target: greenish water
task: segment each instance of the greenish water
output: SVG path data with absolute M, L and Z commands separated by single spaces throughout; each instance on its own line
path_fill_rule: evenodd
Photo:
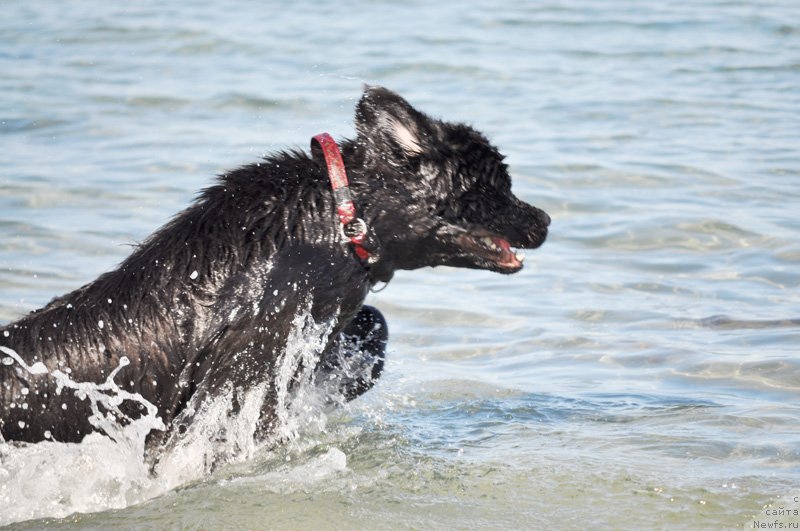
M 163 3 L 146 0 L 135 4 L 34 2 L 4 3 L 0 28 L 0 320 L 7 322 L 109 269 L 221 172 L 273 150 L 306 145 L 310 136 L 326 129 L 336 136 L 352 135 L 352 110 L 364 82 L 386 85 L 432 115 L 469 122 L 487 133 L 508 157 L 517 194 L 553 216 L 549 242 L 527 257 L 525 270 L 513 277 L 450 269 L 404 272 L 370 302 L 384 310 L 391 328 L 390 359 L 381 385 L 342 411 L 299 413 L 300 436 L 274 452 L 256 448 L 248 459 L 179 485 L 180 469 L 153 479 L 131 455 L 105 441 L 20 448 L 0 443 L 0 523 L 17 528 L 480 529 L 734 529 L 772 521 L 800 528 L 800 523 L 800 364 L 800 21 L 800 4 L 794 1 L 592 2 L 236 2 Z

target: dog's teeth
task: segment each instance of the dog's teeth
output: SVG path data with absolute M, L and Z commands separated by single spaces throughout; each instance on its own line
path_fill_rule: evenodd
M 494 251 L 499 252 L 501 251 L 501 248 L 493 241 L 491 237 L 483 237 L 481 240 L 488 248 Z
M 516 251 L 515 254 L 515 258 L 520 262 L 524 262 L 525 258 L 525 254 L 524 253 L 520 251 Z

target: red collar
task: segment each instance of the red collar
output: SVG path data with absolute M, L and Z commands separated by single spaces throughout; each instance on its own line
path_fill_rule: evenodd
M 340 224 L 341 233 L 345 239 L 350 241 L 356 254 L 361 261 L 366 263 L 370 261 L 371 254 L 363 245 L 366 239 L 367 227 L 364 221 L 356 216 L 356 210 L 349 187 L 345 168 L 338 145 L 328 133 L 322 133 L 312 137 L 312 148 L 316 142 L 320 147 L 326 162 L 328 174 L 333 192 Z

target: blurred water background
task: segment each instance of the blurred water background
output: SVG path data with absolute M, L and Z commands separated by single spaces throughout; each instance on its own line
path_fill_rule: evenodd
M 517 195 L 549 212 L 554 219 L 548 243 L 528 256 L 525 270 L 514 276 L 443 268 L 399 273 L 387 289 L 369 299 L 386 313 L 392 334 L 388 366 L 379 387 L 291 443 L 178 488 L 141 496 L 103 475 L 113 457 L 54 445 L 20 448 L 0 443 L 0 522 L 24 529 L 138 528 L 531 529 L 751 529 L 756 522 L 800 523 L 800 395 L 800 4 L 794 0 L 661 2 L 625 1 L 283 2 L 208 1 L 68 2 L 3 1 L 0 22 L 0 322 L 9 321 L 113 267 L 218 174 L 274 150 L 307 145 L 311 135 L 326 130 L 338 137 L 352 136 L 353 107 L 365 83 L 387 85 L 433 116 L 472 123 L 507 153 Z

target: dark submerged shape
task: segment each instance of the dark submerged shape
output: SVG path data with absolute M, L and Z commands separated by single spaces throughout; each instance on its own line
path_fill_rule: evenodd
M 334 382 L 347 400 L 368 391 L 382 370 L 388 329 L 378 309 L 362 305 L 370 286 L 390 280 L 395 270 L 445 265 L 514 273 L 524 266 L 513 248 L 536 248 L 544 242 L 550 220 L 546 213 L 515 198 L 503 156 L 480 133 L 465 125 L 431 119 L 388 90 L 370 86 L 356 107 L 357 138 L 340 144 L 359 214 L 370 227 L 366 246 L 379 260 L 365 267 L 341 237 L 325 165 L 320 153 L 283 152 L 223 175 L 189 207 L 147 239 L 114 270 L 0 330 L 0 345 L 13 349 L 29 364 L 40 361 L 50 370 L 69 368 L 74 382 L 103 382 L 124 356 L 131 361 L 116 377 L 121 388 L 141 395 L 156 406 L 168 432 L 150 434 L 149 445 L 154 448 L 192 421 L 192 412 L 217 393 L 232 391 L 235 399 L 257 383 L 275 380 L 276 366 L 299 310 L 307 307 L 316 323 L 331 322 L 332 330 L 317 366 L 317 381 Z M 34 442 L 46 439 L 76 442 L 95 429 L 89 422 L 89 405 L 67 389 L 59 394 L 50 375 L 32 375 L 15 363 L 0 365 L 0 431 L 5 439 Z M 262 438 L 270 436 L 277 418 L 275 386 L 270 386 L 255 436 Z M 126 402 L 122 410 L 134 418 L 140 405 Z

